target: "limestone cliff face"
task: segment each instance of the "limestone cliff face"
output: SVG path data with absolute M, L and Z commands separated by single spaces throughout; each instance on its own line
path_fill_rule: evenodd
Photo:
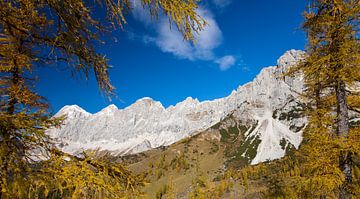
M 297 148 L 301 141 L 301 129 L 307 120 L 299 114 L 301 104 L 297 93 L 303 89 L 302 77 L 282 77 L 283 72 L 303 58 L 305 52 L 290 50 L 280 57 L 276 66 L 264 68 L 253 81 L 241 86 L 226 97 L 210 101 L 200 102 L 196 99 L 189 97 L 176 105 L 164 108 L 161 103 L 149 98 L 143 98 L 124 109 L 119 109 L 114 105 L 110 105 L 97 113 L 91 114 L 75 105 L 63 107 L 55 116 L 68 115 L 65 124 L 59 129 L 50 129 L 48 133 L 62 143 L 61 147 L 65 152 L 76 153 L 82 150 L 95 149 L 106 150 L 118 155 L 141 152 L 153 148 L 169 145 L 184 138 L 198 133 L 216 124 L 231 114 L 239 120 L 253 122 L 255 127 L 252 131 L 247 132 L 248 137 L 258 137 L 261 141 L 258 147 L 257 156 L 252 160 L 254 164 L 265 160 L 278 158 L 284 155 L 284 148 L 280 142 L 290 144 Z

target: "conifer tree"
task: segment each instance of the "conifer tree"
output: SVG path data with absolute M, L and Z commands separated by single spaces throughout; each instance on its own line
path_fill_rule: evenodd
M 301 175 L 297 175 L 292 185 L 296 192 L 305 197 L 316 197 L 325 198 L 326 196 L 342 198 L 350 198 L 355 195 L 357 185 L 353 184 L 353 174 L 352 170 L 354 166 L 352 159 L 359 155 L 359 126 L 350 126 L 351 117 L 358 117 L 360 97 L 358 92 L 360 76 L 360 45 L 359 40 L 360 0 L 314 0 L 305 16 L 305 21 L 303 27 L 308 37 L 308 55 L 302 63 L 291 69 L 290 73 L 301 70 L 304 74 L 305 86 L 305 92 L 309 105 L 307 110 L 309 122 L 304 132 L 304 140 L 298 153 L 299 168 Z
M 265 198 L 318 198 L 322 199 L 329 198 L 360 198 L 360 160 L 359 156 L 360 152 L 360 62 L 360 0 L 313 0 L 309 7 L 309 11 L 304 13 L 305 19 L 303 26 L 308 38 L 307 54 L 302 61 L 283 75 L 299 75 L 300 71 L 304 76 L 305 89 L 303 93 L 304 101 L 307 105 L 305 110 L 308 120 L 307 126 L 303 129 L 303 140 L 299 149 L 291 156 L 286 156 L 282 159 L 243 168 L 237 174 L 245 187 L 248 179 L 267 185 L 267 189 L 264 193 Z
M 305 89 L 303 95 L 307 104 L 305 112 L 309 121 L 303 132 L 303 140 L 298 151 L 296 151 L 293 157 L 289 156 L 264 166 L 269 173 L 264 176 L 268 185 L 266 196 L 273 198 L 338 198 L 343 199 L 360 197 L 360 187 L 358 171 L 359 167 L 360 131 L 358 119 L 360 118 L 360 97 L 359 93 L 360 83 L 360 43 L 359 39 L 360 17 L 360 0 L 313 0 L 308 11 L 304 14 L 305 20 L 303 27 L 307 34 L 308 39 L 307 56 L 296 66 L 291 68 L 286 75 L 298 75 L 299 70 L 304 76 Z M 254 168 L 262 167 L 259 165 Z
M 141 184 L 141 180 L 132 174 L 122 165 L 109 162 L 107 158 L 98 159 L 84 154 L 81 158 L 62 153 L 54 148 L 51 139 L 44 133 L 47 129 L 61 126 L 63 118 L 53 119 L 48 111 L 49 103 L 37 93 L 35 78 L 31 73 L 38 67 L 55 66 L 59 63 L 63 63 L 70 69 L 86 76 L 94 74 L 97 80 L 100 90 L 104 91 L 106 95 L 111 95 L 115 89 L 110 82 L 108 75 L 108 60 L 102 55 L 96 52 L 95 46 L 102 42 L 99 39 L 103 33 L 109 32 L 115 26 L 122 27 L 126 22 L 126 16 L 133 10 L 131 0 L 98 0 L 93 3 L 81 0 L 1 0 L 0 5 L 0 160 L 0 198 L 35 198 L 39 197 L 82 198 L 117 198 L 130 196 L 138 193 L 135 188 Z M 194 40 L 194 35 L 203 28 L 206 22 L 196 13 L 197 5 L 197 0 L 140 0 L 140 5 L 150 11 L 155 19 L 159 13 L 165 14 L 177 27 L 187 40 Z M 102 19 L 94 19 L 96 9 L 106 9 L 108 23 L 104 23 Z

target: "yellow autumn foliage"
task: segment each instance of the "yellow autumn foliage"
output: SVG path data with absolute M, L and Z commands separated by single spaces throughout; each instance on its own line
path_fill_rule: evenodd
M 112 95 L 115 88 L 111 85 L 108 73 L 108 61 L 105 56 L 98 53 L 95 48 L 98 44 L 102 44 L 101 36 L 116 27 L 123 27 L 127 23 L 126 16 L 133 11 L 135 5 L 129 0 L 100 0 L 94 1 L 72 0 L 0 0 L 0 134 L 0 198 L 133 198 L 140 195 L 139 187 L 143 186 L 144 182 L 142 178 L 131 173 L 124 165 L 113 162 L 106 156 L 87 155 L 84 153 L 78 157 L 63 153 L 57 150 L 51 138 L 45 133 L 48 128 L 60 128 L 65 118 L 52 118 L 48 110 L 49 104 L 36 90 L 36 78 L 32 72 L 39 67 L 50 67 L 65 66 L 74 73 L 88 76 L 93 73 L 96 77 L 99 88 L 108 96 Z M 156 18 L 161 14 L 165 14 L 183 35 L 185 39 L 195 42 L 194 35 L 203 29 L 206 23 L 197 12 L 197 0 L 139 0 L 141 6 L 150 12 L 152 17 Z M 106 10 L 106 20 L 96 19 L 95 10 Z

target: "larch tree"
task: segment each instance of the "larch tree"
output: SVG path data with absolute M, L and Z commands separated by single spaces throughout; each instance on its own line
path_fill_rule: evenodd
M 357 169 L 359 165 L 354 161 L 360 154 L 360 129 L 357 121 L 359 117 L 360 99 L 359 90 L 360 82 L 360 43 L 359 39 L 360 17 L 360 0 L 313 0 L 308 11 L 304 14 L 305 20 L 303 26 L 308 38 L 307 55 L 303 62 L 292 68 L 289 73 L 293 74 L 298 71 L 303 72 L 305 87 L 304 94 L 308 103 L 307 113 L 308 119 L 308 124 L 303 133 L 304 140 L 296 154 L 296 161 L 291 161 L 292 166 L 284 170 L 287 174 L 294 173 L 295 167 L 298 175 L 288 175 L 283 178 L 285 190 L 297 197 L 304 198 L 312 197 L 317 198 L 336 198 L 345 199 L 359 196 L 359 188 L 358 177 L 354 177 L 353 169 Z
M 141 185 L 141 179 L 129 172 L 123 165 L 110 162 L 107 157 L 97 158 L 84 154 L 82 158 L 63 153 L 55 148 L 50 137 L 45 134 L 47 129 L 61 126 L 63 118 L 52 118 L 48 111 L 49 103 L 36 92 L 36 78 L 31 74 L 37 67 L 53 66 L 59 63 L 65 64 L 69 69 L 87 76 L 94 74 L 96 78 L 100 89 L 107 95 L 113 94 L 114 88 L 111 84 L 108 75 L 108 60 L 102 55 L 97 52 L 95 46 L 99 44 L 102 34 L 110 32 L 115 26 L 123 28 L 126 23 L 126 16 L 132 11 L 135 1 L 127 0 L 97 0 L 93 1 L 73 0 L 0 0 L 0 7 L 0 164 L 0 198 L 35 198 L 39 197 L 72 198 L 118 198 L 129 197 L 139 193 L 137 187 Z M 155 18 L 160 14 L 165 14 L 184 36 L 185 40 L 194 40 L 194 34 L 202 30 L 206 23 L 197 12 L 197 0 L 140 0 L 137 6 L 141 6 Z M 106 9 L 106 23 L 101 19 L 95 19 L 95 10 Z
M 283 75 L 304 75 L 304 90 L 301 95 L 306 105 L 304 113 L 307 117 L 308 121 L 306 126 L 303 130 L 303 140 L 298 150 L 294 151 L 282 159 L 243 168 L 235 173 L 234 178 L 240 180 L 246 191 L 249 180 L 267 186 L 267 190 L 261 192 L 265 198 L 284 198 L 288 199 L 309 198 L 338 198 L 342 199 L 355 198 L 360 198 L 360 37 L 360 0 L 312 0 L 308 11 L 304 13 L 305 20 L 303 27 L 308 37 L 307 56 Z
M 305 113 L 308 119 L 307 125 L 303 131 L 303 140 L 298 150 L 291 156 L 287 156 L 280 160 L 253 167 L 253 169 L 260 169 L 257 174 L 265 170 L 269 173 L 264 176 L 268 189 L 266 195 L 271 198 L 337 198 L 344 199 L 360 197 L 360 163 L 359 159 L 360 149 L 360 64 L 360 31 L 360 0 L 312 0 L 308 11 L 304 13 L 305 19 L 303 27 L 308 37 L 307 54 L 301 62 L 290 69 L 285 75 L 299 75 L 300 71 L 304 77 L 304 90 L 303 95 L 306 106 Z

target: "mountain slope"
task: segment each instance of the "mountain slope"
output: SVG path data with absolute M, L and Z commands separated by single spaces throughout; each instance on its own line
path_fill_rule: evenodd
M 297 100 L 299 98 L 297 93 L 301 90 L 303 85 L 301 76 L 292 78 L 281 76 L 290 66 L 301 60 L 304 55 L 303 51 L 290 50 L 280 57 L 276 66 L 264 68 L 253 81 L 241 86 L 226 97 L 210 101 L 201 102 L 190 97 L 174 106 L 164 108 L 161 103 L 148 98 L 142 98 L 130 106 L 124 109 L 118 109 L 115 105 L 111 105 L 94 114 L 90 114 L 76 105 L 63 107 L 54 117 L 66 114 L 68 118 L 61 129 L 52 129 L 47 132 L 61 143 L 60 147 L 66 152 L 75 153 L 90 149 L 98 149 L 109 151 L 116 155 L 132 154 L 163 146 L 167 146 L 182 139 L 199 133 L 223 121 L 231 115 L 246 128 L 246 132 L 238 133 L 238 136 L 243 136 L 248 146 L 253 146 L 257 153 L 251 152 L 247 149 L 237 156 L 247 158 L 252 164 L 281 157 L 285 154 L 286 149 L 291 146 L 297 148 L 301 141 L 301 130 L 306 120 L 300 113 L 302 106 Z
M 162 147 L 135 154 L 115 158 L 114 160 L 122 162 L 128 165 L 129 169 L 139 174 L 146 173 L 148 184 L 144 189 L 145 198 L 159 198 L 158 195 L 171 193 L 178 198 L 189 198 L 189 193 L 194 191 L 194 182 L 208 184 L 205 186 L 214 186 L 227 187 L 235 183 L 224 180 L 225 173 L 234 169 L 240 169 L 254 162 L 254 158 L 258 156 L 257 151 L 261 143 L 259 130 L 264 126 L 261 121 L 257 123 L 251 121 L 245 122 L 241 120 L 233 113 L 225 118 L 215 125 L 205 131 L 193 136 L 179 141 L 167 147 Z M 254 190 L 245 190 L 242 186 L 235 187 L 224 195 L 223 198 L 239 198 L 240 194 L 244 198 L 259 198 L 259 187 L 265 186 L 263 185 L 254 185 L 258 188 Z M 288 148 L 292 144 L 285 141 L 276 144 L 280 144 L 284 147 Z M 291 146 L 288 150 L 283 151 L 287 153 L 291 152 Z M 263 121 L 269 121 L 266 116 Z M 175 189 L 169 190 L 172 185 Z

